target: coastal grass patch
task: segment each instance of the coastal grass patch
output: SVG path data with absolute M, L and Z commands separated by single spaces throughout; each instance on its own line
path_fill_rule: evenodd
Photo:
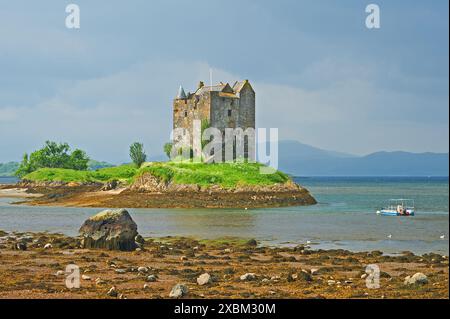
M 167 182 L 172 182 L 176 184 L 193 184 L 201 186 L 207 186 L 218 185 L 224 188 L 232 188 L 237 186 L 256 185 L 270 185 L 287 182 L 290 178 L 279 170 L 272 174 L 261 174 L 260 169 L 263 165 L 259 163 L 220 163 L 214 164 L 196 163 L 158 162 L 144 167 L 139 170 L 137 174 L 142 174 L 147 172 Z
M 62 182 L 78 182 L 82 183 L 89 182 L 107 182 L 113 180 L 117 180 L 129 183 L 131 182 L 137 171 L 136 167 L 130 164 L 99 169 L 95 171 L 87 171 L 56 168 L 42 168 L 24 176 L 22 179 L 40 182 L 51 182 L 55 181 Z
M 251 185 L 260 186 L 266 186 L 285 183 L 290 179 L 289 176 L 279 171 L 272 174 L 261 174 L 260 169 L 263 165 L 259 163 L 221 163 L 213 164 L 181 162 L 156 162 L 152 163 L 145 163 L 139 170 L 134 164 L 128 164 L 112 167 L 103 168 L 93 171 L 86 171 L 56 168 L 42 168 L 24 176 L 23 179 L 40 182 L 77 182 L 81 183 L 90 182 L 107 182 L 113 180 L 117 180 L 128 184 L 131 183 L 138 177 L 145 173 L 149 173 L 166 182 L 170 182 L 176 184 L 189 184 L 204 187 L 216 185 L 226 188 L 232 188 Z

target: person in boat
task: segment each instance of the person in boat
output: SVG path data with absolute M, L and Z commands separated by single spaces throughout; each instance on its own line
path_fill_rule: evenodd
M 402 205 L 398 205 L 397 208 L 397 212 L 401 215 L 405 215 L 405 211 Z

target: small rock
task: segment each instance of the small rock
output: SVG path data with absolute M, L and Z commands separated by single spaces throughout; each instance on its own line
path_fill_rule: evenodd
M 263 283 L 267 283 L 271 281 L 270 280 L 266 278 L 265 278 L 264 279 L 263 278 L 261 282 Z
M 313 281 L 313 279 L 311 275 L 309 273 L 301 271 L 295 279 L 299 279 L 300 281 L 309 282 Z
M 211 283 L 211 276 L 207 273 L 205 273 L 201 275 L 197 278 L 197 281 L 198 285 L 203 286 L 201 285 L 205 285 Z
M 149 275 L 148 277 L 147 275 L 146 281 L 149 282 L 155 282 L 157 281 L 157 277 L 154 275 Z
M 186 256 L 181 256 L 180 259 L 180 261 L 187 261 L 188 259 L 188 257 Z
M 421 285 L 426 284 L 428 283 L 428 279 L 426 275 L 422 273 L 418 272 L 420 273 L 417 273 L 412 276 L 407 276 L 404 281 L 404 284 L 407 285 L 416 285 L 414 284 Z
M 83 274 L 81 277 L 83 280 L 91 280 L 91 277 L 88 276 Z
M 43 248 L 46 249 L 51 249 L 53 247 L 52 244 L 48 243 L 46 244 L 45 244 Z
M 25 242 L 20 242 L 16 243 L 14 247 L 15 247 L 16 250 L 21 250 L 23 251 L 27 250 L 27 246 Z
M 333 285 L 337 282 L 334 280 L 329 280 L 327 281 L 328 285 Z
M 310 270 L 310 274 L 312 275 L 316 274 L 319 270 L 320 269 L 313 268 Z
M 367 276 L 366 272 L 365 274 L 363 274 L 361 275 L 361 279 L 365 279 Z
M 254 239 L 250 239 L 246 244 L 250 246 L 257 246 L 257 241 Z
M 269 279 L 272 281 L 276 282 L 280 280 L 281 279 L 280 276 L 273 276 Z
M 227 248 L 223 250 L 225 251 L 223 252 L 227 253 L 231 253 L 233 251 L 229 248 Z
M 138 234 L 135 238 L 135 240 L 134 238 L 135 242 L 142 245 L 145 244 L 145 240 L 142 236 Z
M 150 288 L 148 284 L 144 284 L 143 289 L 145 290 Z
M 137 252 L 141 252 L 142 250 L 142 249 L 138 247 L 134 250 Z
M 62 270 L 58 270 L 55 275 L 58 276 L 66 275 L 64 274 L 66 273 Z
M 111 287 L 109 291 L 107 293 L 108 296 L 113 297 L 117 297 L 118 295 L 118 293 L 115 287 L 113 287 L 115 286 Z
M 255 279 L 256 277 L 257 276 L 253 273 L 247 273 L 245 274 L 240 276 L 240 280 L 245 281 L 250 281 Z
M 141 267 L 143 266 L 139 267 L 138 267 L 137 271 L 140 273 L 146 273 L 148 272 L 148 268 L 146 267 Z
M 125 269 L 115 269 L 115 272 L 119 274 L 123 274 L 127 272 L 127 270 Z
M 185 296 L 188 292 L 188 287 L 182 284 L 176 284 L 172 289 L 170 292 L 169 297 L 174 298 L 179 298 Z
M 103 280 L 99 278 L 96 278 L 95 282 L 97 286 L 98 285 L 103 285 L 107 283 Z

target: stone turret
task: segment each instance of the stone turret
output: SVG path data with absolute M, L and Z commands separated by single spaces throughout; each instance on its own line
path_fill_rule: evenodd
M 177 96 L 175 97 L 178 99 L 186 99 L 187 97 L 185 92 L 182 86 L 180 85 Z

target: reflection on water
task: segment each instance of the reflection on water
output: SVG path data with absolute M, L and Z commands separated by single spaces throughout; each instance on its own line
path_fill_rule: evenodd
M 408 250 L 420 253 L 433 251 L 448 254 L 448 215 L 448 181 L 427 182 L 419 181 L 405 183 L 397 180 L 379 181 L 373 182 L 369 181 L 325 180 L 310 179 L 300 182 L 308 187 L 319 202 L 316 206 L 258 209 L 128 209 L 138 226 L 139 232 L 145 236 L 192 236 L 200 238 L 213 238 L 229 236 L 254 238 L 266 244 L 289 244 L 304 243 L 308 240 L 316 243 L 315 247 L 328 248 L 341 248 L 355 250 L 381 250 L 393 253 Z M 61 232 L 74 236 L 84 220 L 102 209 L 89 208 L 33 207 L 10 205 L 11 199 L 0 199 L 0 229 L 8 230 Z M 417 200 L 418 214 L 414 217 L 395 217 L 377 216 L 375 212 L 381 200 L 401 192 Z M 446 239 L 439 239 L 442 234 Z

